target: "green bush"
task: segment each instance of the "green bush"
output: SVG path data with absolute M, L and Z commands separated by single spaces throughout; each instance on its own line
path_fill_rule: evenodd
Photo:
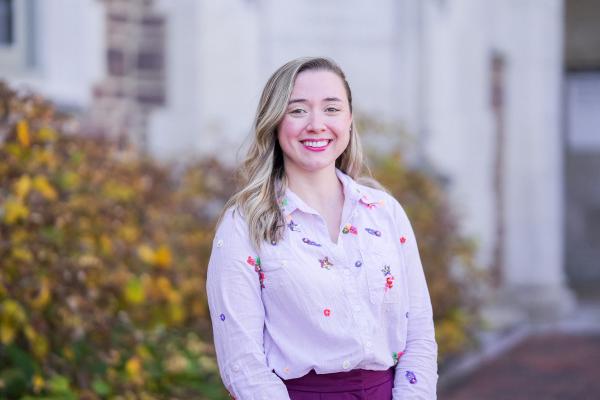
M 227 173 L 214 162 L 207 161 L 176 177 L 169 168 L 149 159 L 135 156 L 131 149 L 120 149 L 107 140 L 63 133 L 73 125 L 73 121 L 55 113 L 51 105 L 36 96 L 17 94 L 0 84 L 0 119 L 1 123 L 0 170 L 0 397 L 19 398 L 27 393 L 50 398 L 216 398 L 222 394 L 210 343 L 206 299 L 203 294 L 206 264 L 212 240 L 212 222 L 203 215 L 202 208 L 228 196 Z M 214 180 L 202 179 L 208 173 Z M 223 182 L 216 188 L 214 182 Z
M 419 244 L 419 251 L 426 276 L 433 307 L 437 341 L 439 348 L 439 360 L 442 365 L 453 356 L 458 355 L 474 343 L 474 335 L 479 323 L 477 316 L 478 308 L 477 289 L 485 279 L 484 273 L 476 267 L 474 260 L 475 246 L 473 242 L 461 236 L 458 230 L 458 221 L 449 206 L 448 200 L 440 184 L 436 178 L 425 172 L 406 168 L 400 154 L 396 152 L 382 158 L 373 158 L 373 176 L 387 188 L 402 205 L 409 217 Z
M 0 83 L 0 398 L 91 399 L 215 399 L 226 398 L 216 369 L 204 288 L 207 264 L 213 235 L 214 217 L 231 193 L 233 172 L 214 160 L 191 161 L 183 169 L 161 164 L 111 140 L 81 135 L 74 121 L 55 112 L 51 104 L 32 94 L 18 94 Z M 372 158 L 374 175 L 403 203 L 416 232 L 434 306 L 440 360 L 460 352 L 468 343 L 475 310 L 467 289 L 472 283 L 472 247 L 457 234 L 456 223 L 435 180 L 422 173 L 407 169 L 398 155 Z M 450 265 L 458 266 L 467 279 L 458 279 L 450 274 Z

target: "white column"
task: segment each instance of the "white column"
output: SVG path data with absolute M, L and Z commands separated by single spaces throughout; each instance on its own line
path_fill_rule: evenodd
M 563 69 L 563 0 L 551 0 L 543 2 L 519 2 L 518 12 L 512 12 L 512 24 L 520 32 L 511 45 L 511 54 L 507 70 L 507 121 L 506 207 L 505 263 L 503 296 L 507 302 L 520 307 L 533 319 L 545 319 L 554 318 L 564 314 L 574 307 L 574 298 L 566 286 L 564 268 L 563 185 L 562 93 Z

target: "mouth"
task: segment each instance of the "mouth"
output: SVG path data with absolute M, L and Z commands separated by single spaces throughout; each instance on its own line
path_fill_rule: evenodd
M 312 151 L 322 151 L 326 149 L 333 140 L 334 139 L 321 139 L 319 140 L 305 140 L 301 141 L 305 148 Z

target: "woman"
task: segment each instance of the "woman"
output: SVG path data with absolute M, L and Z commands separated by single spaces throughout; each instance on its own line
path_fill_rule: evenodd
M 351 92 L 343 72 L 332 60 L 321 58 L 300 58 L 287 63 L 273 74 L 263 90 L 254 125 L 255 135 L 243 167 L 243 188 L 229 200 L 218 224 L 208 269 L 207 290 L 218 362 L 222 380 L 232 396 L 240 400 L 263 399 L 275 400 L 350 399 L 436 399 L 437 354 L 430 299 L 412 228 L 401 205 L 384 191 L 360 184 L 355 181 L 364 168 L 360 143 L 353 121 Z

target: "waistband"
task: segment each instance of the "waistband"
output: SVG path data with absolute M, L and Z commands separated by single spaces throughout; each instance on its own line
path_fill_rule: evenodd
M 381 385 L 394 379 L 394 368 L 380 371 L 357 369 L 346 372 L 341 372 L 325 374 L 317 374 L 313 369 L 307 374 L 299 378 L 284 380 L 283 381 L 287 388 L 296 391 L 316 392 L 315 391 L 327 393 L 367 389 Z

